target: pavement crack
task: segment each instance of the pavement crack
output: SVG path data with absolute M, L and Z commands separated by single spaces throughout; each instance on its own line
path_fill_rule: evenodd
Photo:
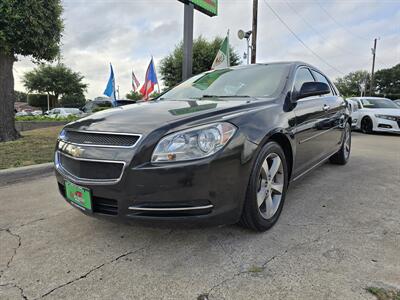
M 225 279 L 211 287 L 207 293 L 200 295 L 198 299 L 208 299 L 208 297 L 214 290 L 233 280 L 237 277 L 242 275 L 252 273 L 250 270 L 246 270 L 242 271 L 239 271 L 229 278 Z M 273 256 L 263 263 L 261 268 L 264 270 L 266 268 L 267 264 L 274 260 L 275 259 L 280 257 L 284 255 L 289 251 L 287 250 L 286 250 L 281 253 L 281 254 Z
M 84 279 L 92 273 L 100 269 L 106 265 L 107 265 L 111 264 L 131 254 L 144 250 L 147 246 L 146 246 L 133 251 L 132 250 L 122 254 L 108 261 L 96 266 L 88 271 L 82 275 L 69 281 L 58 286 L 52 289 L 41 296 L 39 298 L 43 298 L 51 294 L 55 291 L 59 289 L 74 283 L 80 280 Z
M 299 243 L 298 243 L 284 250 L 279 254 L 275 255 L 271 257 L 263 263 L 262 263 L 260 268 L 264 271 L 269 263 L 285 255 L 291 250 L 303 245 L 317 242 L 321 239 L 322 235 L 313 240 Z M 236 273 L 232 276 L 223 280 L 220 282 L 211 287 L 207 293 L 202 294 L 197 298 L 200 299 L 208 299 L 209 296 L 214 290 L 235 279 L 235 278 L 244 274 L 250 274 L 254 272 L 251 270 L 244 270 Z
M 22 298 L 23 299 L 28 300 L 28 298 L 25 294 L 23 288 L 13 283 L 7 283 L 5 284 L 0 284 L 0 287 L 5 287 L 9 286 L 7 287 L 17 288 L 19 291 Z
M 46 220 L 48 218 L 41 217 L 43 218 L 40 218 L 30 221 L 26 223 L 21 224 L 18 226 L 16 226 L 20 228 L 21 227 L 27 226 L 33 224 L 37 222 Z
M 0 270 L 0 278 L 1 278 L 5 270 L 9 268 L 17 253 L 17 250 L 21 247 L 22 243 L 21 240 L 21 236 L 13 232 L 8 228 L 4 230 L 3 230 L 12 236 L 16 238 L 17 238 L 18 243 L 17 247 L 13 248 L 13 253 L 9 259 L 8 260 L 6 264 L 6 268 L 2 270 Z
M 217 239 L 216 241 L 219 246 L 222 250 L 227 257 L 228 255 L 228 257 L 234 267 L 236 265 L 234 260 L 230 253 L 227 251 L 226 250 L 222 243 Z

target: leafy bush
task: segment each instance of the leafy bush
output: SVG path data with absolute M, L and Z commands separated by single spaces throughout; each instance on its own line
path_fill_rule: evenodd
M 16 116 L 15 119 L 17 121 L 28 121 L 51 122 L 70 122 L 78 120 L 81 117 L 71 115 L 66 117 L 62 117 L 52 118 L 48 116 L 43 115 L 39 115 L 37 116 Z
M 28 99 L 28 103 L 30 106 L 42 108 L 41 109 L 44 111 L 48 110 L 47 109 L 48 104 L 47 103 L 47 95 L 41 94 L 29 94 Z
M 106 110 L 111 108 L 113 107 L 109 107 L 101 106 L 99 107 L 98 107 L 94 109 L 93 108 L 93 113 Z
M 85 98 L 83 94 L 84 93 L 76 93 L 72 94 L 64 94 L 60 101 L 61 106 L 64 107 L 79 108 L 85 105 Z

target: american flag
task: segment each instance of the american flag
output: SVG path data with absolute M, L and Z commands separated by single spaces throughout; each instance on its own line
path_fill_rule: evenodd
M 140 85 L 140 83 L 136 77 L 133 71 L 132 72 L 132 88 L 134 92 L 136 92 Z

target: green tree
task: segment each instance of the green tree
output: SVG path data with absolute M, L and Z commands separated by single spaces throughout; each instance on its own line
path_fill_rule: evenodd
M 63 25 L 61 17 L 62 9 L 61 0 L 26 0 L 22 1 L 10 0 L 1 0 L 0 3 L 0 142 L 18 139 L 19 135 L 15 128 L 14 113 L 14 100 L 15 102 L 14 88 L 13 65 L 16 60 L 16 55 L 31 56 L 35 60 L 52 60 L 58 55 L 62 29 Z
M 195 75 L 210 69 L 220 47 L 223 41 L 222 37 L 216 37 L 213 41 L 208 41 L 201 36 L 194 40 L 193 47 L 193 74 Z M 162 59 L 160 66 L 160 72 L 165 85 L 168 88 L 172 87 L 182 81 L 182 71 L 183 49 L 183 42 L 177 45 L 171 54 Z M 230 49 L 230 65 L 233 66 L 240 64 L 240 60 L 239 56 L 231 46 Z
M 15 99 L 15 101 L 20 102 L 27 102 L 27 94 L 23 92 L 18 91 L 14 91 Z
M 126 98 L 132 100 L 141 100 L 143 97 L 141 93 L 139 92 L 130 91 L 127 95 L 126 93 Z
M 41 108 L 42 111 L 46 111 L 47 109 L 47 95 L 39 94 L 29 94 L 28 99 L 28 103 L 30 106 L 37 107 Z
M 375 95 L 381 95 L 393 99 L 400 99 L 400 64 L 398 64 L 393 67 L 388 69 L 382 69 L 376 72 L 374 78 Z
M 60 103 L 62 107 L 79 108 L 83 107 L 84 106 L 86 102 L 85 97 L 83 94 L 84 93 L 72 93 L 68 94 L 64 94 L 60 100 Z
M 151 99 L 153 99 L 159 96 L 161 93 L 159 93 L 155 91 L 156 92 L 154 92 L 148 97 Z
M 335 83 L 336 86 L 339 90 L 342 95 L 346 97 L 356 96 L 360 96 L 361 92 L 361 84 L 366 84 L 365 91 L 369 91 L 369 73 L 366 71 L 359 70 L 361 71 L 358 71 L 352 72 L 348 74 L 341 78 L 338 78 Z
M 60 63 L 55 65 L 41 64 L 33 70 L 24 74 L 23 83 L 27 90 L 42 93 L 50 94 L 54 106 L 58 104 L 59 96 L 72 95 L 82 95 L 87 88 L 87 84 L 81 82 L 84 78 L 80 73 L 74 72 L 63 64 Z

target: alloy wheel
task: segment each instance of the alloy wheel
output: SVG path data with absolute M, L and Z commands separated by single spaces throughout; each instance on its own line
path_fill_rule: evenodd
M 345 130 L 344 135 L 345 133 L 344 142 L 344 153 L 346 160 L 349 158 L 351 147 L 351 132 L 350 127 L 347 123 Z
M 372 125 L 371 121 L 367 118 L 364 118 L 362 121 L 362 127 L 361 125 L 362 131 L 362 132 L 367 133 L 373 132 L 372 131 Z
M 282 195 L 284 187 L 284 170 L 283 165 L 281 159 L 278 154 L 274 153 L 269 153 L 265 159 L 262 165 L 260 173 L 259 178 L 257 193 L 257 201 L 258 209 L 261 215 L 265 219 L 269 219 L 274 216 L 278 209 L 282 199 Z

